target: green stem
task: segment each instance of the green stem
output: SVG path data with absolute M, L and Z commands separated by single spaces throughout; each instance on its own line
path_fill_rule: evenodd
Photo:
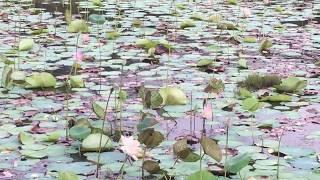
M 238 172 L 240 179 L 240 180 L 244 180 L 243 179 L 241 175 L 240 170 L 239 173 Z
M 81 142 L 78 142 L 78 149 L 79 157 L 81 157 Z
M 78 45 L 79 41 L 80 33 L 78 33 L 76 43 L 76 57 L 78 53 Z M 77 73 L 77 67 L 78 63 L 77 65 L 77 58 L 74 64 L 74 75 L 78 74 Z M 72 70 L 71 71 L 72 73 Z
M 69 81 L 70 79 L 70 77 L 72 74 L 74 66 L 73 68 L 74 65 L 76 69 L 76 63 L 74 63 L 74 64 L 71 68 L 69 73 L 65 82 L 66 88 L 66 93 L 65 97 L 66 103 L 66 117 L 65 115 L 66 123 L 66 139 L 68 142 L 68 135 L 69 137 L 68 129 L 68 125 L 69 121 L 68 120 L 69 100 L 69 96 L 71 88 Z M 80 34 L 79 32 L 77 36 L 76 48 L 76 52 L 77 54 L 78 47 L 78 43 Z M 75 68 L 75 72 L 76 74 L 76 70 Z
M 192 135 L 192 121 L 193 107 L 193 94 L 191 90 L 190 100 L 191 98 L 190 102 L 191 106 L 190 114 L 191 112 L 190 117 L 190 135 Z
M 102 137 L 104 129 L 106 119 L 107 115 L 107 111 L 111 95 L 113 91 L 113 88 L 111 88 L 110 91 L 107 102 L 105 109 L 105 112 L 103 121 L 101 129 L 102 131 L 100 135 L 99 148 L 98 157 L 96 171 L 96 178 L 98 178 L 99 172 L 100 156 L 101 156 L 102 146 L 101 147 L 102 143 Z
M 228 151 L 228 147 L 229 133 L 229 126 L 227 123 L 226 130 L 226 139 L 225 154 L 224 169 L 224 179 L 226 179 L 227 175 L 226 163 L 227 161 Z
M 121 173 L 119 174 L 121 178 L 119 179 L 123 179 L 123 173 L 124 171 L 123 170 L 124 166 L 127 161 L 129 157 L 127 154 L 126 157 L 123 163 L 122 164 L 122 165 L 119 171 Z M 118 179 L 117 177 L 116 179 Z
M 146 150 L 148 148 L 144 147 L 142 161 L 141 171 L 142 175 L 142 180 L 144 180 L 144 168 L 143 167 L 145 158 Z
M 278 146 L 277 161 L 277 179 L 279 179 L 279 178 L 280 168 L 279 170 L 280 164 L 279 165 L 280 159 L 280 149 L 281 141 L 283 134 L 283 130 L 279 138 Z
M 122 100 L 120 101 L 119 101 L 120 103 L 120 107 L 119 118 L 119 122 L 120 134 L 122 131 L 122 120 L 121 122 L 122 116 L 123 104 Z M 123 69 L 124 65 L 122 63 L 121 72 L 120 86 L 119 90 L 120 88 L 119 92 L 123 91 L 122 90 L 123 84 Z
M 173 169 L 176 164 L 177 163 L 179 159 L 177 157 L 176 160 L 175 160 L 173 165 L 172 165 L 171 169 Z
M 253 117 L 250 118 L 251 122 L 250 120 L 251 124 L 251 131 L 252 141 L 253 146 L 255 142 L 254 141 L 254 137 L 253 124 Z
M 202 170 L 202 160 L 205 154 L 204 152 L 202 155 L 202 146 L 200 146 L 200 157 L 201 155 L 200 160 L 200 173 Z M 202 180 L 203 179 L 202 174 L 201 172 L 200 174 L 200 180 Z

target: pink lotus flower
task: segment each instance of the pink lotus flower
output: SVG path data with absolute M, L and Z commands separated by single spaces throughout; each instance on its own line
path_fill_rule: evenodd
M 123 152 L 130 156 L 135 160 L 138 160 L 139 155 L 141 154 L 142 150 L 140 146 L 141 145 L 139 141 L 133 139 L 133 136 L 128 137 L 122 136 L 121 135 L 120 141 L 122 144 L 122 146 L 120 148 Z
M 77 51 L 74 55 L 74 60 L 75 58 L 76 62 L 80 63 L 83 59 L 84 57 L 83 53 L 81 51 Z
M 202 114 L 203 118 L 207 119 L 208 120 L 212 119 L 212 107 L 211 103 L 206 103 L 203 110 Z
M 84 44 L 88 44 L 90 42 L 90 38 L 89 34 L 83 34 L 82 37 L 82 43 Z
M 246 18 L 251 16 L 252 14 L 250 9 L 246 7 L 247 8 L 244 8 L 241 10 L 244 17 L 246 17 Z

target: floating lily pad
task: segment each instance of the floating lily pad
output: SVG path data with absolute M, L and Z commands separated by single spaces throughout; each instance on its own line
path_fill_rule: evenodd
M 27 85 L 25 86 L 28 88 L 42 88 L 55 87 L 56 85 L 56 79 L 52 74 L 44 72 L 40 72 L 42 73 L 34 73 L 29 77 L 27 77 L 25 81 L 26 81 Z
M 84 20 L 75 20 L 71 21 L 67 29 L 68 31 L 69 32 L 74 33 L 83 32 L 81 33 L 89 32 L 89 28 L 87 24 Z
M 97 134 L 91 134 L 85 138 L 82 142 L 81 150 L 85 152 L 89 151 L 93 151 L 95 152 L 99 151 L 100 147 L 103 150 L 107 150 L 112 148 L 113 147 L 112 142 L 112 140 L 107 136 L 103 134 L 102 135 L 99 133 L 95 133 Z
M 240 154 L 236 156 L 229 159 L 226 163 L 226 167 L 227 171 L 231 172 L 232 173 L 237 173 L 243 168 L 248 165 L 251 159 L 251 155 L 248 153 L 243 153 L 245 154 Z
M 27 51 L 32 49 L 34 45 L 34 40 L 32 39 L 22 39 L 19 44 L 19 51 Z
M 208 171 L 204 170 L 201 171 L 199 171 L 192 174 L 188 176 L 187 180 L 200 180 L 198 179 L 207 180 L 214 180 L 219 179 L 213 175 L 213 174 Z
M 163 104 L 166 105 L 182 105 L 187 103 L 187 101 L 188 101 L 186 96 L 182 90 L 178 88 L 174 87 L 167 87 L 160 89 L 159 92 L 163 99 Z

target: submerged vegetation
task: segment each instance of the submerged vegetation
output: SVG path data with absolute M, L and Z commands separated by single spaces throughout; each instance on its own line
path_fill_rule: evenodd
M 315 180 L 320 179 L 319 151 L 320 128 L 319 43 L 319 17 L 320 3 L 316 1 L 246 1 L 230 0 L 210 1 L 102 0 L 68 0 L 64 1 L 46 0 L 0 0 L 0 70 L 1 74 L 0 105 L 0 179 L 55 179 L 66 180 L 89 179 L 186 179 L 190 180 L 239 179 L 300 179 Z

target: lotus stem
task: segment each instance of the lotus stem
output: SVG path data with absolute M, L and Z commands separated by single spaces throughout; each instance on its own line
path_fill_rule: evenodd
M 78 33 L 76 41 L 76 57 L 78 52 L 78 48 L 79 38 L 81 33 Z M 74 66 L 74 75 L 78 74 L 77 73 L 77 61 L 75 61 Z M 71 75 L 72 70 L 72 68 L 70 73 Z
M 108 108 L 111 95 L 114 89 L 112 88 L 111 87 L 107 101 L 107 104 L 106 104 L 104 117 L 101 128 L 102 131 L 100 135 L 99 147 L 98 158 L 97 162 L 96 175 L 97 179 L 99 174 L 99 170 L 100 158 L 102 149 L 101 144 L 102 146 L 102 137 L 104 129 L 105 123 L 107 116 L 107 110 Z M 112 133 L 112 129 L 111 127 L 111 131 Z
M 118 101 L 120 102 L 120 106 L 119 119 L 120 133 L 122 132 L 122 120 L 121 122 L 122 118 L 123 103 L 123 102 Z M 123 82 L 123 69 L 124 65 L 122 63 L 121 72 L 120 82 L 120 86 L 119 90 L 120 88 L 119 92 L 123 91 L 122 90 Z
M 200 173 L 202 170 L 202 160 L 205 154 L 204 152 L 202 155 L 202 146 L 200 146 Z M 203 179 L 202 174 L 201 172 L 200 174 L 200 180 L 202 180 Z
M 250 122 L 251 130 L 252 144 L 253 146 L 255 142 L 254 143 L 254 138 L 253 125 L 253 117 L 250 117 Z
M 227 176 L 226 161 L 227 163 L 228 149 L 229 133 L 229 126 L 227 123 L 226 128 L 226 139 L 225 154 L 224 169 L 224 178 L 225 180 Z
M 122 164 L 122 165 L 119 171 L 121 173 L 119 174 L 121 178 L 119 179 L 123 179 L 123 173 L 124 171 L 123 170 L 124 166 L 127 161 L 129 157 L 127 154 L 126 157 L 123 163 Z M 118 179 L 117 177 L 116 179 Z
M 277 179 L 279 179 L 279 175 L 280 171 L 279 166 L 280 168 L 280 148 L 281 142 L 283 135 L 284 131 L 282 131 L 279 138 L 278 144 L 278 148 L 277 152 L 278 150 L 277 157 Z
M 241 175 L 240 171 L 238 172 L 240 180 L 244 180 L 243 179 Z
M 191 112 L 190 117 L 190 135 L 192 135 L 192 121 L 193 107 L 193 97 L 192 92 L 191 90 L 190 100 L 191 98 L 190 102 L 191 106 L 190 114 Z
M 143 152 L 142 163 L 141 170 L 142 180 L 144 180 L 144 168 L 143 168 L 145 157 L 146 152 L 147 148 L 145 146 Z

